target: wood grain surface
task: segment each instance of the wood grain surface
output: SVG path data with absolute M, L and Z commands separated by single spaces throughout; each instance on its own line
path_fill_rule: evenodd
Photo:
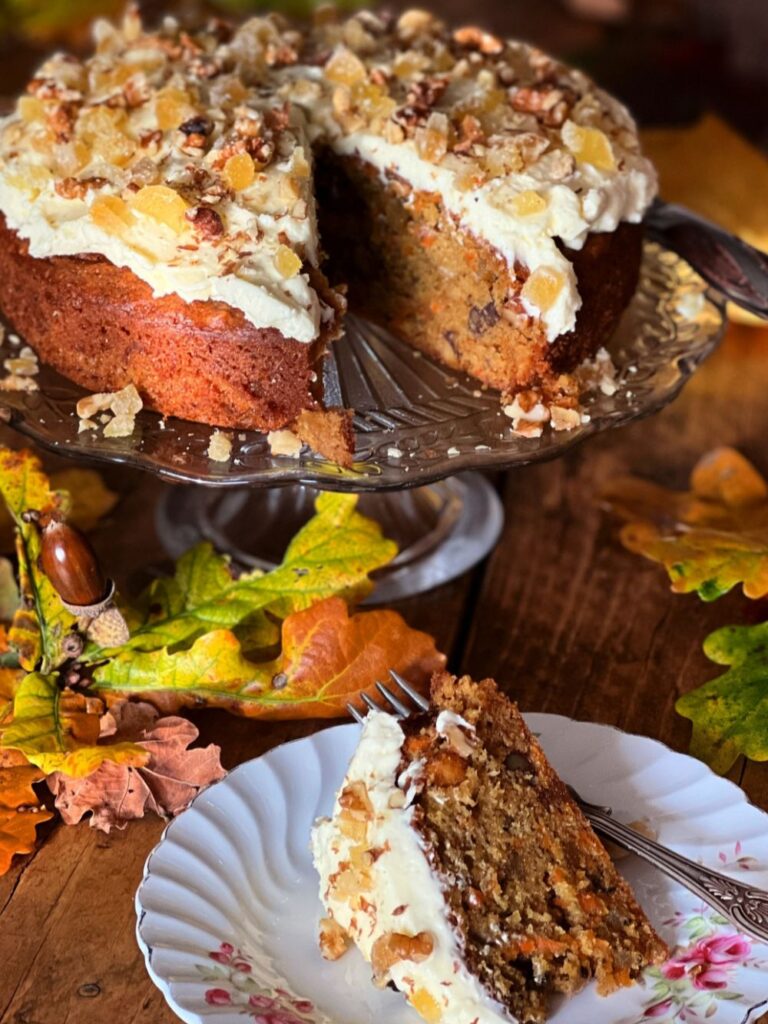
M 621 471 L 641 472 L 670 485 L 682 487 L 697 456 L 718 444 L 734 444 L 768 474 L 768 331 L 732 327 L 726 340 L 671 407 L 645 422 L 600 436 L 561 460 L 509 473 L 499 481 L 507 515 L 503 538 L 486 564 L 459 581 L 397 606 L 413 625 L 433 632 L 454 670 L 496 677 L 525 710 L 547 711 L 610 724 L 659 739 L 679 750 L 686 750 L 690 726 L 672 710 L 677 696 L 717 674 L 700 649 L 706 633 L 721 625 L 764 617 L 768 611 L 735 592 L 713 604 L 671 593 L 664 572 L 618 546 L 616 523 L 596 505 L 600 484 Z M 147 855 L 163 829 L 154 816 L 106 836 L 87 827 L 44 826 L 37 852 L 17 862 L 0 883 L 0 1021 L 10 1024 L 168 1024 L 175 1019 L 147 977 L 134 937 L 133 897 Z M 165 558 L 154 535 L 153 513 L 163 485 L 139 473 L 110 469 L 107 481 L 123 495 L 119 506 L 93 537 L 123 588 L 138 589 L 149 567 Z M 202 740 L 220 743 L 227 767 L 312 730 L 312 724 L 263 724 L 236 719 L 220 711 L 196 714 Z M 768 766 L 739 764 L 732 774 L 756 804 L 768 808 Z

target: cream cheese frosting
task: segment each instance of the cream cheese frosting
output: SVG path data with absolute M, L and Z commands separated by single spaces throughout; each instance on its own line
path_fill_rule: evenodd
M 413 810 L 407 797 L 418 785 L 418 762 L 411 766 L 407 777 L 397 778 L 404 733 L 395 718 L 383 712 L 372 712 L 367 719 L 331 818 L 319 820 L 312 833 L 312 852 L 320 880 L 321 898 L 330 916 L 350 935 L 367 961 L 373 959 L 376 943 L 391 934 L 410 936 L 429 935 L 432 950 L 424 960 L 403 959 L 393 963 L 380 983 L 392 980 L 426 1019 L 440 1020 L 444 1024 L 497 1024 L 514 1020 L 503 1006 L 492 1000 L 464 963 L 458 938 L 449 922 L 444 896 L 411 822 Z M 364 846 L 375 851 L 359 894 L 349 893 L 338 879 L 354 859 L 358 839 L 344 832 L 344 791 L 362 783 L 371 809 Z M 471 729 L 463 720 L 441 716 L 440 727 Z
M 95 55 L 84 63 L 59 55 L 44 64 L 14 113 L 0 122 L 0 210 L 37 258 L 96 253 L 138 275 L 159 296 L 174 292 L 187 301 L 215 299 L 240 310 L 250 323 L 308 343 L 317 338 L 324 320 L 332 315 L 310 280 L 320 258 L 312 183 L 311 143 L 365 161 L 386 181 L 396 177 L 416 192 L 437 193 L 457 225 L 494 249 L 513 273 L 522 266 L 529 275 L 520 297 L 527 314 L 542 321 L 550 341 L 573 328 L 581 301 L 567 249 L 581 249 L 589 233 L 612 231 L 623 221 L 639 223 L 656 192 L 656 176 L 640 151 L 636 128 L 627 111 L 585 77 L 530 47 L 465 27 L 452 33 L 426 12 L 408 11 L 393 23 L 365 11 L 343 21 L 322 21 L 304 37 L 275 17 L 251 19 L 229 38 L 217 28 L 190 36 L 169 18 L 158 33 L 146 33 L 131 13 L 120 30 L 98 23 Z M 148 192 L 160 188 L 176 193 L 181 214 L 175 222 Z

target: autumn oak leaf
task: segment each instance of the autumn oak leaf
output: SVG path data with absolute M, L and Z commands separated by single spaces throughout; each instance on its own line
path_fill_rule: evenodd
M 88 775 L 106 759 L 133 766 L 145 763 L 148 758 L 146 750 L 130 742 L 108 745 L 99 744 L 102 703 L 98 698 L 89 697 L 58 685 L 57 676 L 34 673 L 25 677 L 16 690 L 13 706 L 13 718 L 2 734 L 3 747 L 21 752 L 28 760 L 46 773 L 57 771 L 76 777 Z
M 15 752 L 3 751 L 0 755 L 0 876 L 8 871 L 14 854 L 27 854 L 33 851 L 36 841 L 36 827 L 53 816 L 44 808 L 31 785 L 43 779 L 43 773 L 37 768 L 29 764 L 23 756 Z
M 373 589 L 369 574 L 389 562 L 397 552 L 396 545 L 382 536 L 380 525 L 357 512 L 355 495 L 324 493 L 317 498 L 315 515 L 293 538 L 280 565 L 270 572 L 255 571 L 233 579 L 228 560 L 204 542 L 180 558 L 173 578 L 155 580 L 134 609 L 124 610 L 132 634 L 127 644 L 116 650 L 89 649 L 85 658 L 90 663 L 130 650 L 148 652 L 190 643 L 212 630 L 245 628 L 273 641 L 277 636 L 264 615 L 280 619 L 334 595 L 353 602 Z
M 724 627 L 710 634 L 704 643 L 704 652 L 713 662 L 729 667 L 723 674 L 680 698 L 676 704 L 676 711 L 693 722 L 691 752 L 706 762 L 717 773 L 726 773 L 741 754 L 755 761 L 768 761 L 768 622 L 755 625 Z
M 387 680 L 389 668 L 399 672 L 415 685 L 424 686 L 432 673 L 446 664 L 429 635 L 410 628 L 398 613 L 386 609 L 351 614 L 344 600 L 334 596 L 290 616 L 282 622 L 282 652 L 273 662 L 253 663 L 246 658 L 236 637 L 230 630 L 216 630 L 202 636 L 187 650 L 172 652 L 165 650 L 142 654 L 131 652 L 117 657 L 95 670 L 95 688 L 106 698 L 128 694 L 140 695 L 165 711 L 200 705 L 220 707 L 241 715 L 265 719 L 328 718 L 345 716 L 347 702 L 356 700 L 362 692 L 374 692 L 376 680 Z
M 196 727 L 186 719 L 173 716 L 158 719 L 158 711 L 148 704 L 123 701 L 113 706 L 103 718 L 112 724 L 109 732 L 116 743 L 135 743 L 147 752 L 145 765 L 137 766 L 105 761 L 87 777 L 74 779 L 57 772 L 48 777 L 48 785 L 55 797 L 55 805 L 66 824 L 75 824 L 89 813 L 91 826 L 107 832 L 113 827 L 123 828 L 129 821 L 143 817 L 148 810 L 164 817 L 174 816 L 186 807 L 200 790 L 226 774 L 220 763 L 220 749 L 217 745 L 188 749 L 199 735 Z
M 757 599 L 768 595 L 768 485 L 754 467 L 733 448 L 721 447 L 704 456 L 693 470 L 689 491 L 677 492 L 634 477 L 619 478 L 603 490 L 602 499 L 609 509 L 627 521 L 621 532 L 622 543 L 630 550 L 664 565 L 672 582 L 672 590 L 681 593 L 697 592 L 704 601 L 714 600 L 741 583 L 746 597 Z

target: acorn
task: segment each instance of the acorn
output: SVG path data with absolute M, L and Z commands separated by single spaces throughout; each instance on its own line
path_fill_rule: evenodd
M 40 567 L 67 606 L 76 614 L 89 614 L 85 609 L 94 609 L 90 614 L 98 614 L 95 607 L 102 606 L 110 599 L 113 588 L 103 574 L 96 555 L 89 541 L 78 530 L 66 523 L 52 520 L 45 525 L 42 532 Z

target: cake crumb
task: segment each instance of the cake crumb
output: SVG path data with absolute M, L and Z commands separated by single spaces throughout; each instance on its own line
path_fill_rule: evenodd
M 104 428 L 103 433 L 105 437 L 128 437 L 134 432 L 136 415 L 143 409 L 143 402 L 137 390 L 132 383 L 118 391 L 97 393 L 85 396 L 77 402 L 76 411 L 80 420 L 79 433 L 85 430 L 97 429 L 97 423 L 93 420 L 97 415 Z
M 452 458 L 457 456 L 461 454 L 460 453 L 459 449 L 455 447 L 450 447 L 447 451 L 447 457 Z
M 267 439 L 271 452 L 273 456 L 283 456 L 295 458 L 299 457 L 302 449 L 302 443 L 298 436 L 289 429 L 271 430 L 267 435 Z
M 6 377 L 0 380 L 0 388 L 4 390 L 33 392 L 39 390 L 37 382 L 33 379 L 39 372 L 39 365 L 36 353 L 28 346 L 24 346 L 17 356 L 4 360 L 3 367 L 9 373 Z
M 207 450 L 207 455 L 211 460 L 219 462 L 229 462 L 232 452 L 232 440 L 230 435 L 219 430 L 214 430 L 211 435 Z
M 398 459 L 402 458 L 403 452 L 398 448 L 394 446 L 387 448 L 387 454 L 389 458 Z

